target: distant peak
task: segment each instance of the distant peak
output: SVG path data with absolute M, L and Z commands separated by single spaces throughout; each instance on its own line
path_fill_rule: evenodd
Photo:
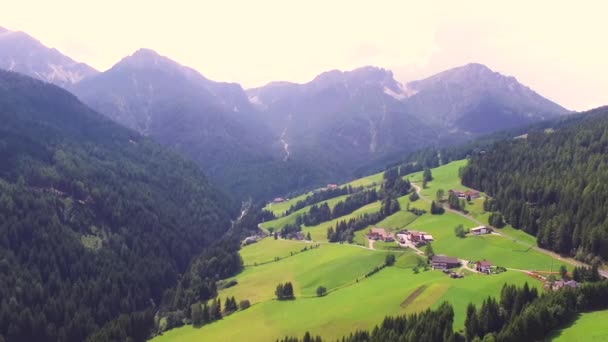
M 148 58 L 152 58 L 163 57 L 155 51 L 151 49 L 145 48 L 141 48 L 137 50 L 131 55 L 131 57 Z
M 9 32 L 11 31 L 1 26 L 0 27 L 0 33 L 4 33 Z
M 141 68 L 156 67 L 154 68 L 162 67 L 166 68 L 169 67 L 174 67 L 178 64 L 167 57 L 158 54 L 155 50 L 145 48 L 141 48 L 136 50 L 133 54 L 122 59 L 117 65 L 134 67 Z
M 471 62 L 473 63 L 469 63 L 463 66 L 462 68 L 476 70 L 492 70 L 483 64 L 475 62 Z

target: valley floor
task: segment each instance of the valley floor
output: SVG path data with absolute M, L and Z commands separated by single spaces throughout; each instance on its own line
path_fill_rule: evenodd
M 429 210 L 429 203 L 439 187 L 446 191 L 453 188 L 467 190 L 458 182 L 458 169 L 465 165 L 466 161 L 457 161 L 433 170 L 434 179 L 424 190 L 417 185 L 421 198 L 412 203 L 407 195 L 399 198 L 402 210 L 390 216 L 375 226 L 394 232 L 403 229 L 424 231 L 434 236 L 433 248 L 436 254 L 443 254 L 469 261 L 488 260 L 509 270 L 501 274 L 483 275 L 463 267 L 464 279 L 453 279 L 439 271 L 414 271 L 421 257 L 420 252 L 411 248 L 400 248 L 397 244 L 379 241 L 370 244 L 366 235 L 368 228 L 357 232 L 354 244 L 327 243 L 327 228 L 334 226 L 337 221 L 380 210 L 380 202 L 369 204 L 346 216 L 311 227 L 303 227 L 303 232 L 312 234 L 313 243 L 267 238 L 243 248 L 241 252 L 246 267 L 244 271 L 234 278 L 239 284 L 219 292 L 220 298 L 235 296 L 237 302 L 246 299 L 253 303 L 251 307 L 199 328 L 188 326 L 168 331 L 154 341 L 229 341 L 236 340 L 259 341 L 275 340 L 284 336 L 300 336 L 306 331 L 334 340 L 357 329 L 368 329 L 381 322 L 384 316 L 415 312 L 437 306 L 446 300 L 455 307 L 455 329 L 463 329 L 466 305 L 471 302 L 478 304 L 489 296 L 497 296 L 505 283 L 521 285 L 526 282 L 541 289 L 543 283 L 527 274 L 528 270 L 556 272 L 562 264 L 572 268 L 570 263 L 535 248 L 533 237 L 507 226 L 496 234 L 458 238 L 453 229 L 460 224 L 469 229 L 487 221 L 487 213 L 483 212 L 483 199 L 474 200 L 467 207 L 469 215 L 447 210 L 443 215 L 424 214 L 418 217 L 405 209 L 409 207 Z M 289 281 L 294 284 L 296 299 L 291 301 L 277 301 L 274 294 L 276 285 Z M 387 253 L 396 254 L 397 263 L 366 278 L 370 271 L 383 264 Z M 277 228 L 286 223 L 295 222 L 297 212 L 262 225 Z M 383 177 L 379 174 L 352 183 L 376 187 Z M 421 184 L 421 172 L 406 176 L 414 184 Z M 317 286 L 325 286 L 329 293 L 323 297 L 316 297 Z M 286 210 L 287 206 L 282 203 L 276 213 Z M 330 206 L 335 205 L 336 200 L 328 200 Z

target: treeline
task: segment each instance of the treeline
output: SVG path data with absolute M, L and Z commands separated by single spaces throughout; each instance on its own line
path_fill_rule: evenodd
M 396 199 L 387 198 L 382 201 L 381 209 L 377 212 L 373 213 L 366 213 L 354 218 L 349 219 L 348 221 L 344 220 L 337 222 L 335 228 L 329 227 L 327 231 L 327 237 L 330 242 L 347 242 L 352 243 L 354 240 L 354 232 L 364 229 L 369 226 L 377 223 L 381 221 L 385 218 L 401 210 L 399 203 Z
M 595 310 L 602 310 L 608 308 L 608 281 L 584 284 L 580 287 L 573 289 L 567 288 L 554 292 L 549 292 L 532 301 L 516 314 L 512 314 L 503 318 L 498 327 L 490 331 L 485 331 L 485 339 L 490 336 L 499 342 L 535 341 L 546 339 L 553 331 L 564 327 L 575 319 L 578 313 Z M 510 303 L 517 303 L 517 297 Z
M 500 212 L 508 223 L 537 237 L 538 245 L 560 253 L 574 256 L 578 259 L 590 262 L 597 256 L 608 260 L 608 212 L 605 207 L 608 202 L 608 171 L 605 166 L 608 161 L 608 108 L 602 108 L 579 116 L 586 117 L 584 121 L 552 133 L 530 133 L 527 138 L 501 142 L 485 153 L 473 156 L 469 165 L 462 173 L 463 184 L 484 191 L 494 198 L 486 204 L 488 210 Z
M 299 225 L 312 226 L 349 214 L 358 209 L 368 204 L 378 201 L 379 197 L 377 191 L 374 189 L 358 192 L 348 197 L 344 201 L 338 202 L 332 210 L 326 202 L 320 205 L 313 205 L 309 210 L 309 212 L 297 217 L 296 218 L 296 224 Z
M 452 329 L 454 313 L 450 304 L 444 303 L 434 310 L 429 309 L 421 313 L 396 317 L 386 317 L 381 325 L 377 326 L 371 331 L 357 331 L 339 340 L 346 342 L 431 342 L 453 341 L 472 342 L 490 341 L 501 342 L 538 341 L 545 340 L 556 330 L 564 327 L 575 319 L 578 313 L 608 308 L 608 281 L 587 283 L 577 288 L 567 288 L 554 292 L 548 292 L 539 296 L 538 291 L 526 284 L 521 288 L 504 284 L 499 300 L 489 297 L 478 307 L 472 304 L 467 307 L 464 333 L 456 332 Z M 290 337 L 283 338 L 279 342 L 323 342 L 322 336 L 313 337 L 308 331 L 302 339 Z
M 424 148 L 412 153 L 400 162 L 388 166 L 387 169 L 397 169 L 402 177 L 403 176 L 416 172 L 422 171 L 426 168 L 434 168 L 457 160 L 461 160 L 480 153 L 484 153 L 486 150 L 491 149 L 494 144 L 533 132 L 543 132 L 547 129 L 552 129 L 556 130 L 564 128 L 577 123 L 584 119 L 582 115 L 570 115 L 554 119 L 540 122 L 530 125 L 493 133 L 479 137 L 471 141 L 453 146 L 439 147 L 430 147 Z
M 238 236 L 241 240 L 246 237 L 259 233 L 259 229 L 258 224 L 276 219 L 276 217 L 273 212 L 264 209 L 261 204 L 248 203 L 243 206 L 244 213 L 239 220 L 235 221 L 231 229 L 232 235 Z
M 367 213 L 351 219 L 337 222 L 335 228 L 332 227 L 328 228 L 327 235 L 329 242 L 342 242 L 346 241 L 352 243 L 354 239 L 354 232 L 365 228 L 381 221 L 385 218 L 401 210 L 398 198 L 407 194 L 411 189 L 411 185 L 408 180 L 403 180 L 395 169 L 385 171 L 383 178 L 383 183 L 378 196 L 381 200 L 381 207 L 379 211 L 374 213 Z
M 284 217 L 296 211 L 311 205 L 334 198 L 346 195 L 353 194 L 362 190 L 362 187 L 353 188 L 352 186 L 347 186 L 343 187 L 339 187 L 335 189 L 328 189 L 316 191 L 312 194 L 308 196 L 303 200 L 298 201 L 296 204 L 291 206 L 284 214 Z
M 452 307 L 449 303 L 444 303 L 434 310 L 428 309 L 422 312 L 406 316 L 386 317 L 380 326 L 376 326 L 372 331 L 358 331 L 342 338 L 340 341 L 345 342 L 453 342 L 458 341 L 458 334 L 453 331 L 454 312 Z M 277 342 L 321 342 L 324 340 L 319 336 L 313 337 L 308 331 L 302 339 L 291 337 L 285 337 Z

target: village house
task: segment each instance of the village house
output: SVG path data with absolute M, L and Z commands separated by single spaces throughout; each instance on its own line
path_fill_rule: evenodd
M 285 199 L 281 197 L 278 197 L 274 199 L 273 202 L 274 203 L 280 203 L 285 202 Z
M 466 198 L 465 192 L 464 192 L 460 190 L 455 189 L 451 189 L 447 192 L 450 194 L 453 194 L 457 196 L 458 198 L 462 198 L 462 199 Z
M 492 229 L 486 226 L 477 226 L 479 227 L 472 228 L 470 229 L 470 233 L 474 235 L 490 234 L 492 231 Z
M 432 257 L 431 261 L 433 269 L 443 269 L 441 270 L 458 267 L 461 265 L 460 261 L 456 258 L 445 256 L 440 255 L 436 255 Z
M 470 190 L 464 191 L 456 189 L 451 189 L 447 192 L 451 194 L 451 193 L 455 194 L 458 198 L 465 199 L 469 198 L 471 199 L 475 199 L 480 198 L 480 192 L 475 190 Z
M 549 288 L 553 291 L 557 291 L 562 289 L 565 288 L 575 288 L 579 286 L 579 285 L 580 284 L 573 280 L 566 281 L 562 280 L 557 280 L 559 281 L 554 281 L 553 283 L 549 282 L 545 283 L 545 288 Z
M 423 245 L 434 240 L 433 236 L 425 232 L 421 232 L 411 231 L 413 232 L 408 232 L 407 238 L 413 243 L 417 245 Z
M 491 272 L 491 268 L 492 266 L 490 262 L 486 260 L 481 260 L 483 261 L 477 261 L 476 264 L 476 270 L 479 272 L 488 274 Z
M 331 190 L 337 189 L 338 187 L 338 185 L 336 184 L 327 184 L 326 189 Z
M 416 242 L 420 242 L 422 239 L 422 234 L 421 234 L 418 232 L 410 232 L 409 236 L 408 236 L 410 241 L 415 243 Z
M 384 228 L 372 228 L 370 233 L 368 234 L 368 238 L 374 240 L 381 240 L 386 242 L 390 242 L 394 241 L 394 238 L 392 234 L 387 232 Z
M 476 199 L 480 197 L 480 192 L 475 190 L 470 190 L 465 192 L 465 197 L 468 197 L 472 199 Z

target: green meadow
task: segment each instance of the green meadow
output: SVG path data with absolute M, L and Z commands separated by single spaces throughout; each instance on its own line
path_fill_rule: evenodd
M 435 200 L 435 196 L 438 189 L 443 189 L 447 197 L 448 190 L 452 189 L 469 190 L 469 188 L 462 185 L 459 176 L 459 169 L 467 165 L 468 161 L 466 160 L 458 160 L 445 165 L 432 169 L 433 180 L 427 183 L 427 188 L 421 190 L 421 194 Z M 422 184 L 422 172 L 417 172 L 405 177 L 414 183 Z
M 379 185 L 382 183 L 384 171 L 376 174 L 369 176 L 357 179 L 348 183 L 344 184 L 344 186 L 352 186 L 353 188 L 358 187 L 370 187 L 374 186 Z
M 436 306 L 445 301 L 451 301 L 455 306 L 455 326 L 461 329 L 464 323 L 466 305 L 470 302 L 479 303 L 488 295 L 497 295 L 505 282 L 517 284 L 528 282 L 534 286 L 541 284 L 519 272 L 508 272 L 494 276 L 471 275 L 462 279 L 452 279 L 437 271 L 428 271 L 414 274 L 410 265 L 400 266 L 400 258 L 395 266 L 386 268 L 372 276 L 342 287 L 323 297 L 312 297 L 305 295 L 314 287 L 329 283 L 331 277 L 336 284 L 345 281 L 356 272 L 347 275 L 336 267 L 320 270 L 318 280 L 305 275 L 310 269 L 293 269 L 286 259 L 277 263 L 277 271 L 263 274 L 273 286 L 258 285 L 249 295 L 260 300 L 255 302 L 249 309 L 238 312 L 219 321 L 200 328 L 189 326 L 165 332 L 163 336 L 156 337 L 154 341 L 230 341 L 234 340 L 263 341 L 274 340 L 286 335 L 301 336 L 304 331 L 322 335 L 330 340 L 338 338 L 357 329 L 369 329 L 380 323 L 386 315 L 404 314 Z M 284 281 L 295 279 L 296 299 L 292 301 L 279 301 L 271 299 L 275 281 Z M 237 288 L 246 284 L 246 280 L 234 287 L 221 292 L 220 296 L 234 295 L 239 300 Z M 309 257 L 305 263 L 313 263 L 310 268 L 323 267 L 316 265 L 318 258 L 320 266 L 329 259 Z M 383 255 L 383 252 L 360 250 L 364 252 Z M 404 256 L 413 262 L 417 259 L 411 255 Z M 361 248 L 350 246 L 342 247 L 357 250 Z M 279 269 L 285 274 L 275 275 Z M 325 276 L 320 276 L 322 270 Z
M 243 272 L 236 276 L 237 285 L 220 291 L 219 298 L 234 296 L 237 301 L 247 299 L 253 304 L 250 308 L 233 314 L 221 320 L 199 328 L 188 326 L 166 332 L 154 341 L 229 341 L 236 340 L 259 341 L 275 340 L 284 336 L 301 336 L 306 330 L 332 340 L 359 329 L 370 329 L 388 315 L 411 313 L 434 307 L 447 300 L 455 307 L 455 328 L 463 329 L 466 307 L 469 302 L 479 304 L 488 296 L 497 296 L 505 283 L 521 285 L 526 282 L 540 288 L 543 284 L 519 270 L 557 271 L 562 262 L 534 249 L 536 238 L 509 226 L 499 230 L 504 236 L 494 235 L 455 237 L 454 228 L 461 223 L 466 229 L 477 226 L 476 220 L 487 222 L 488 213 L 483 211 L 483 199 L 473 200 L 467 208 L 471 217 L 449 212 L 439 215 L 431 215 L 428 199 L 434 199 L 437 189 L 468 189 L 460 184 L 458 170 L 467 164 L 463 159 L 431 170 L 434 178 L 421 193 L 426 198 L 411 202 L 408 195 L 399 198 L 401 210 L 375 225 L 394 232 L 403 229 L 423 231 L 434 236 L 433 248 L 436 253 L 473 261 L 485 259 L 511 270 L 497 275 L 482 275 L 463 269 L 466 276 L 462 279 L 452 279 L 438 271 L 421 271 L 416 274 L 413 269 L 422 257 L 409 248 L 401 248 L 394 242 L 375 241 L 374 250 L 368 248 L 367 231 L 374 226 L 355 232 L 355 244 L 327 244 L 327 230 L 339 221 L 378 211 L 381 202 L 371 203 L 345 216 L 310 227 L 302 227 L 303 232 L 311 234 L 313 242 L 290 241 L 267 238 L 243 248 L 240 252 L 246 266 Z M 296 297 L 294 301 L 276 301 L 274 293 L 276 285 L 289 281 L 293 283 Z M 295 223 L 296 217 L 309 209 L 309 207 L 261 225 L 266 228 L 271 227 L 279 228 L 288 223 Z M 382 183 L 382 173 L 352 181 L 346 185 L 369 187 Z M 382 265 L 388 252 L 398 257 L 394 266 L 385 268 L 369 277 L 364 276 L 378 266 Z M 572 333 L 578 325 L 585 327 L 595 320 L 584 315 L 562 334 Z M 270 208 L 278 213 L 283 212 L 303 196 Z M 328 295 L 316 298 L 316 289 L 320 286 L 327 287 Z M 407 207 L 427 210 L 426 214 L 419 216 L 407 211 Z M 421 185 L 421 172 L 405 177 Z M 326 201 L 331 207 L 349 196 L 342 196 Z
M 298 210 L 286 216 L 281 216 L 274 220 L 265 222 L 260 226 L 266 229 L 272 227 L 276 229 L 280 229 L 288 224 L 295 224 L 297 217 L 302 215 L 306 213 L 310 210 L 311 205 Z M 345 200 L 350 195 L 341 196 L 317 203 L 319 205 L 326 203 L 333 209 L 337 203 Z M 286 211 L 289 207 L 285 209 Z
M 293 205 L 295 205 L 298 201 L 303 200 L 307 197 L 313 194 L 312 190 L 311 192 L 306 193 L 298 196 L 287 201 L 279 203 L 268 203 L 264 209 L 268 210 L 274 213 L 276 217 L 277 216 L 280 216 Z
M 312 237 L 313 241 L 327 241 L 327 229 L 330 227 L 335 227 L 336 223 L 343 220 L 348 220 L 359 216 L 366 213 L 372 213 L 378 211 L 380 208 L 380 202 L 375 202 L 364 206 L 356 210 L 350 214 L 342 216 L 342 217 L 325 222 L 315 226 L 304 226 L 302 230 L 305 233 L 310 232 Z
M 608 341 L 608 328 L 606 324 L 608 320 L 608 311 L 595 311 L 597 312 L 592 312 L 580 314 L 574 322 L 569 326 L 555 333 L 551 341 L 559 342 L 582 341 L 589 341 L 593 342 Z

